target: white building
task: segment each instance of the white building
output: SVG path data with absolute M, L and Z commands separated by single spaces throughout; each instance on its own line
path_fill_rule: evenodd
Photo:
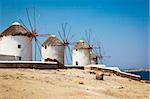
M 14 22 L 14 23 L 0 34 L 0 61 L 4 60 L 7 61 L 31 61 L 32 59 L 32 40 L 31 33 L 27 31 L 24 27 L 17 22 Z
M 72 61 L 73 59 L 72 64 L 74 66 L 83 66 L 91 64 L 90 50 L 91 50 L 90 46 L 82 40 L 80 40 L 80 41 L 76 43 L 75 47 L 73 48 L 72 57 Z
M 50 59 L 55 59 L 63 64 L 64 64 L 64 46 L 62 42 L 54 35 L 51 35 L 42 45 L 41 53 L 42 55 L 42 61 L 44 61 L 49 58 Z

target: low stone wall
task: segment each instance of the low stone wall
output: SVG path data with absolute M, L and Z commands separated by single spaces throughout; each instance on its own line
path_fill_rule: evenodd
M 60 64 L 54 64 L 50 63 L 52 64 L 40 63 L 0 63 L 0 68 L 28 68 L 41 69 L 63 69 L 66 67 L 64 65 Z
M 100 68 L 96 67 L 91 67 L 93 66 L 89 67 L 85 67 L 84 69 L 97 70 L 99 70 L 103 72 L 108 72 L 118 76 L 129 78 L 135 80 L 141 80 L 141 77 L 138 75 L 134 75 L 129 73 L 121 72 L 113 70 L 101 68 L 99 67 Z

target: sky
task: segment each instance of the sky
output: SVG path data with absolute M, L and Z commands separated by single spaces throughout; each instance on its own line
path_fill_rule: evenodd
M 29 15 L 33 18 L 33 7 L 37 8 L 36 9 L 36 13 L 37 25 L 38 33 L 42 34 L 43 33 L 49 33 L 57 35 L 57 33 L 61 28 L 61 23 L 67 22 L 71 28 L 71 34 L 75 34 L 73 41 L 77 41 L 83 38 L 85 34 L 85 30 L 91 30 L 91 36 L 103 45 L 103 50 L 106 56 L 110 56 L 112 58 L 106 59 L 105 63 L 109 66 L 118 66 L 123 69 L 128 68 L 139 68 L 146 67 L 150 66 L 150 60 L 149 55 L 150 57 L 149 48 L 150 48 L 149 39 L 150 35 L 148 34 L 149 24 L 149 0 L 0 0 L 0 33 L 4 30 L 9 26 L 15 21 L 19 19 L 23 20 L 27 27 L 30 28 L 27 18 L 25 9 L 28 8 L 29 10 Z M 41 42 L 44 38 L 40 38 Z

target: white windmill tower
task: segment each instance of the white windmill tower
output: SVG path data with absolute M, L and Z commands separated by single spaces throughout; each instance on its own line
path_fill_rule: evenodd
M 103 64 L 103 60 L 104 61 L 106 57 L 108 58 L 111 56 L 106 56 L 102 55 L 102 49 L 100 45 L 100 43 L 96 42 L 92 42 L 96 40 L 95 38 L 91 38 L 91 34 L 93 35 L 95 34 L 92 34 L 91 30 L 88 31 L 90 32 L 85 31 L 85 41 L 81 40 L 80 42 L 76 44 L 75 49 L 74 47 L 72 55 L 73 57 L 73 63 L 71 64 L 76 65 L 78 65 L 83 66 L 92 64 L 94 65 L 99 64 Z
M 73 47 L 72 57 L 72 61 L 73 59 L 72 64 L 74 66 L 83 66 L 91 64 L 91 60 L 90 57 L 91 59 L 90 52 L 91 48 L 90 45 L 89 45 L 82 40 L 80 40 L 80 41 L 76 43 L 74 49 Z
M 32 22 L 29 15 L 29 12 L 27 8 L 26 7 L 26 11 L 29 24 L 30 28 L 30 30 L 29 30 L 21 19 L 20 20 L 20 21 L 26 29 L 27 30 L 29 31 L 30 35 L 32 38 L 32 40 L 28 43 L 34 43 L 34 60 L 37 61 L 37 55 L 38 53 L 36 52 L 40 52 L 39 53 L 42 58 L 41 49 L 42 43 L 41 43 L 39 39 L 38 41 L 38 37 L 48 37 L 51 35 L 49 34 L 38 34 L 37 30 L 37 26 L 36 22 L 37 24 L 36 19 L 37 21 L 36 16 L 35 9 L 34 7 L 33 20 Z M 26 47 L 28 48 L 29 46 L 27 43 Z M 38 51 L 37 50 L 38 48 Z
M 48 61 L 48 59 L 51 60 L 49 59 L 53 60 L 56 60 L 63 64 L 64 64 L 64 46 L 62 46 L 63 44 L 55 35 L 51 35 L 42 45 L 41 53 L 42 55 L 42 61 Z
M 62 29 L 61 33 L 59 30 L 58 34 L 60 39 L 60 41 L 57 37 L 53 35 L 52 35 L 41 45 L 43 46 L 41 52 L 42 52 L 43 62 L 44 60 L 48 61 L 53 60 L 58 61 L 58 62 L 66 65 L 70 65 L 70 61 L 72 61 L 71 52 L 70 44 L 71 45 L 75 44 L 72 42 L 71 41 L 74 36 L 75 35 L 71 35 L 70 33 L 71 27 L 67 27 L 68 24 L 66 23 L 63 24 L 61 24 L 61 29 Z
M 73 49 L 72 55 L 73 59 L 72 64 L 74 66 L 78 66 L 76 65 L 80 66 L 84 66 L 92 64 L 96 64 L 97 63 L 97 59 L 96 55 L 92 52 L 91 37 L 90 32 L 89 34 L 86 30 L 85 33 L 85 37 L 82 38 L 85 40 L 80 40 L 80 41 L 76 43 L 75 47 Z
M 31 61 L 32 59 L 32 37 L 30 32 L 23 27 L 20 23 L 16 22 L 14 22 L 14 23 L 0 34 L 0 58 L 1 56 L 0 60 L 7 61 Z M 28 45 L 28 47 L 25 46 Z
M 93 65 L 98 64 L 98 59 L 97 54 L 92 50 L 94 50 L 93 47 L 95 47 L 95 43 L 93 41 L 97 40 L 94 38 L 93 37 L 94 34 L 91 32 L 91 30 L 87 31 L 85 31 L 85 38 L 84 38 L 87 43 L 88 45 L 89 43 L 90 49 L 90 58 L 91 64 L 95 64 Z M 91 35 L 92 33 L 92 37 Z M 92 41 L 92 42 L 91 43 L 91 41 Z M 93 44 L 92 45 L 92 43 L 93 43 Z

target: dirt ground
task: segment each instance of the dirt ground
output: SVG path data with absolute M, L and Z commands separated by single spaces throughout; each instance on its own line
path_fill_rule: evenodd
M 117 76 L 108 73 L 104 73 L 104 80 L 96 80 L 95 77 L 96 75 L 92 72 L 88 70 L 71 69 L 47 70 L 23 69 L 0 69 L 0 99 L 150 99 L 150 84 L 139 82 L 141 81 L 135 81 L 130 79 Z

